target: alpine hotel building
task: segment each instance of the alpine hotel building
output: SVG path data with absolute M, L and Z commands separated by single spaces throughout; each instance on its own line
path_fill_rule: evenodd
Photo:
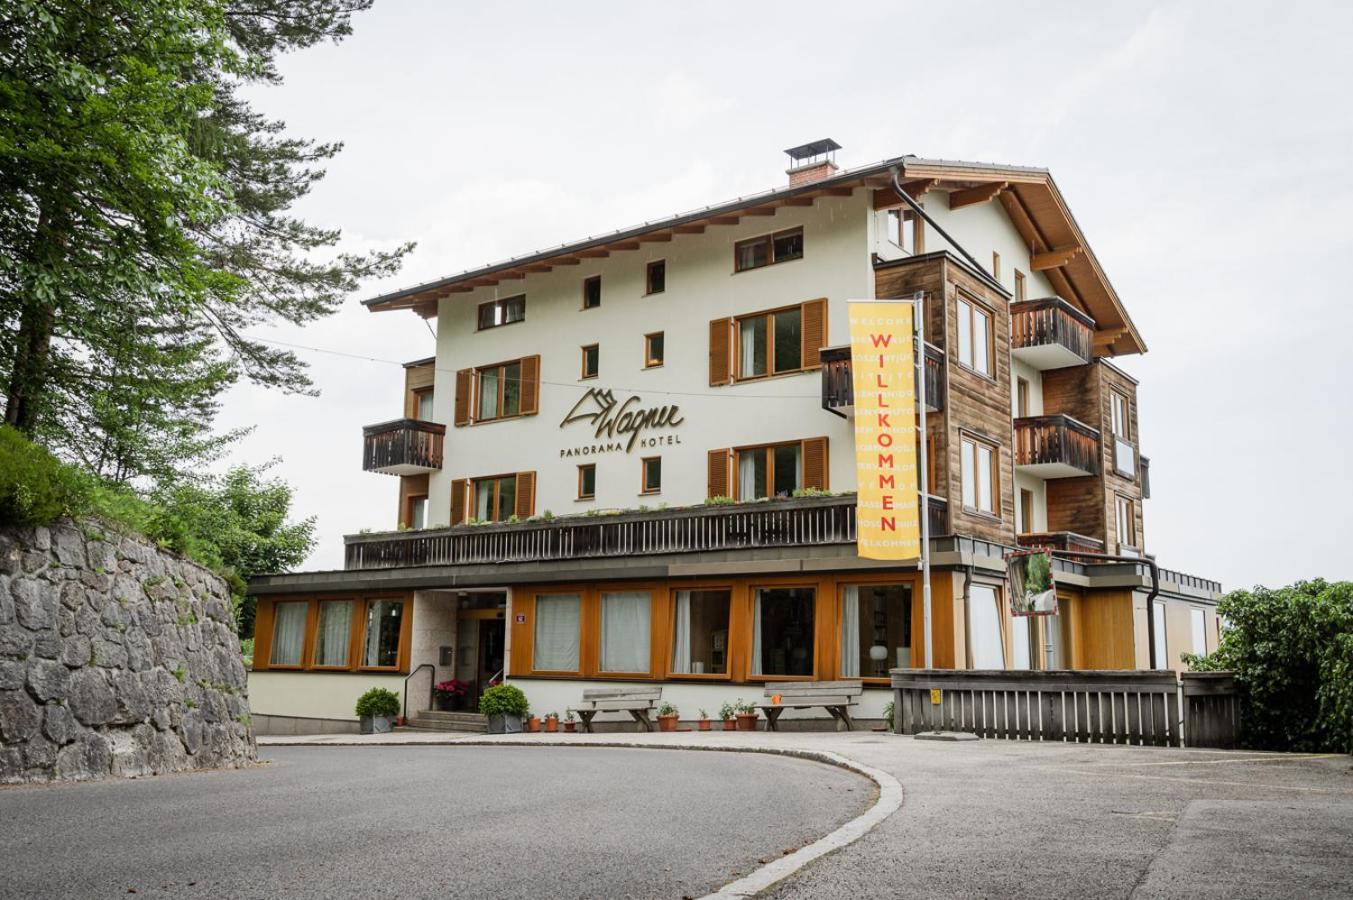
M 250 582 L 259 600 L 250 698 L 259 732 L 355 729 L 354 699 L 377 684 L 407 695 L 410 716 L 427 707 L 430 683 L 460 677 L 477 693 L 501 677 L 521 687 L 537 712 L 571 709 L 587 687 L 657 682 L 687 720 L 735 699 L 760 700 L 764 681 L 859 679 L 866 685 L 859 718 L 882 717 L 890 668 L 924 665 L 918 564 L 858 559 L 847 299 L 925 297 L 927 516 L 931 535 L 933 666 L 945 668 L 1180 669 L 1180 654 L 1216 648 L 1218 583 L 1160 568 L 1155 598 L 1143 508 L 1151 487 L 1134 379 L 1117 364 L 1147 347 L 1046 169 L 900 157 L 845 171 L 833 163 L 834 141 L 793 148 L 787 183 L 774 190 L 509 260 L 364 301 L 372 313 L 417 315 L 436 322 L 436 356 L 407 363 L 403 397 L 390 397 L 391 420 L 363 428 L 363 468 L 391 480 L 390 531 L 347 536 L 344 570 L 266 575 Z M 1140 557 L 1117 563 L 1067 556 L 1056 561 L 1060 613 L 1047 621 L 1009 615 L 1003 554 L 1027 546 Z M 893 177 L 927 214 L 918 217 L 894 190 Z M 784 722 L 822 715 L 820 710 L 786 713 Z

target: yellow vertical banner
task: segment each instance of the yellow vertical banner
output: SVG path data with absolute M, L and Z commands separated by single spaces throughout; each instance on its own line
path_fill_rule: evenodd
M 914 306 L 908 301 L 849 301 L 848 307 L 854 404 L 854 426 L 858 492 L 856 520 L 859 557 L 882 560 L 912 560 L 920 557 L 919 489 L 917 472 L 916 393 L 914 350 Z

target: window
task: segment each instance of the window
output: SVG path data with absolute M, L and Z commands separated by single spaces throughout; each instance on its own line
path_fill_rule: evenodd
M 1001 260 L 999 252 L 993 252 L 992 256 L 993 260 L 992 265 L 992 271 L 993 277 L 999 281 L 1001 274 Z
M 815 634 L 814 630 L 815 592 L 814 588 L 759 588 L 754 590 L 753 628 L 751 662 L 751 674 L 755 676 L 812 676 L 814 671 Z
M 1130 401 L 1126 395 L 1116 390 L 1110 390 L 1110 408 L 1111 430 L 1114 436 L 1114 469 L 1117 474 L 1129 479 L 1136 479 L 1136 451 L 1132 443 L 1130 409 Z
M 739 272 L 797 258 L 803 257 L 803 233 L 801 227 L 769 235 L 765 235 L 735 243 L 735 271 Z
M 433 403 L 434 397 L 433 390 L 429 388 L 419 390 L 415 392 L 415 402 L 414 406 L 415 418 L 421 421 L 429 422 L 434 421 L 433 416 Z
M 1125 395 L 1113 389 L 1110 393 L 1111 401 L 1111 430 L 1114 435 L 1127 440 L 1131 440 L 1130 428 L 1129 401 Z
M 910 668 L 912 664 L 911 633 L 912 603 L 912 584 L 907 584 L 847 586 L 843 588 L 842 605 L 840 674 L 842 678 L 872 677 L 887 678 L 890 667 Z
M 472 481 L 473 497 L 473 517 L 480 522 L 501 522 L 515 514 L 517 475 L 507 475 L 476 479 Z
M 1027 291 L 1026 280 L 1026 275 L 1017 269 L 1014 272 L 1014 298 L 1015 302 L 1021 302 L 1025 300 Z
M 290 666 L 301 667 L 305 637 L 308 621 L 309 604 L 305 602 L 280 602 L 275 605 L 275 613 L 270 660 L 270 665 L 277 667 Z
M 524 294 L 506 298 L 487 301 L 479 305 L 477 319 L 478 329 L 483 330 L 525 320 L 526 310 L 526 298 Z
M 729 626 L 731 592 L 726 589 L 708 590 L 683 590 L 674 592 L 673 643 L 671 661 L 671 674 L 701 675 L 706 674 L 727 675 Z
M 425 528 L 428 500 L 427 495 L 415 495 L 408 498 L 407 518 L 403 524 L 410 529 L 416 530 Z
M 642 493 L 649 494 L 661 492 L 662 474 L 662 461 L 660 457 L 643 458 L 641 462 L 642 472 Z
M 794 491 L 802 486 L 802 443 L 793 443 L 740 449 L 736 451 L 737 498 L 744 501 L 778 496 L 791 497 Z
M 1132 499 L 1116 494 L 1116 534 L 1120 548 L 1125 547 L 1133 549 L 1137 548 L 1135 525 L 1134 505 Z
M 486 367 L 475 370 L 478 396 L 478 413 L 476 417 L 480 422 L 519 415 L 521 408 L 521 365 L 518 360 L 508 363 Z
M 905 253 L 912 254 L 919 252 L 919 229 L 920 221 L 913 210 L 896 208 L 888 210 L 887 217 L 887 236 L 890 241 Z
M 967 614 L 969 669 L 1003 669 L 1005 665 L 999 598 L 995 586 L 974 583 L 969 586 L 968 610 Z
M 739 379 L 759 378 L 767 375 L 799 371 L 803 366 L 802 329 L 802 309 L 797 306 L 737 319 L 738 363 L 737 370 Z
M 374 668 L 394 668 L 399 666 L 400 635 L 405 603 L 401 600 L 368 600 L 363 660 L 362 666 Z
M 657 294 L 665 291 L 665 260 L 656 260 L 648 263 L 646 269 L 646 294 Z
M 578 487 L 577 498 L 581 500 L 587 500 L 595 498 L 596 464 L 584 464 L 578 466 Z
M 1169 668 L 1166 622 L 1166 612 L 1164 603 L 1157 599 L 1152 606 L 1152 616 L 1153 620 L 1152 639 L 1154 644 L 1155 664 L 1157 669 Z
M 1197 608 L 1190 608 L 1190 617 L 1192 652 L 1197 655 L 1207 655 L 1207 648 L 1205 614 L 1204 610 Z
M 599 367 L 599 345 L 594 344 L 585 346 L 581 348 L 581 379 L 587 379 L 593 378 L 598 375 Z
M 1030 414 L 1030 384 L 1025 378 L 1016 376 L 1016 417 L 1028 417 Z
M 1031 669 L 1033 631 L 1034 617 L 1026 616 L 1012 616 L 1010 620 L 1011 626 L 1011 660 L 1009 668 L 1019 670 L 1027 670 Z
M 994 369 L 992 355 L 991 337 L 992 333 L 992 318 L 990 313 L 976 304 L 961 297 L 957 301 L 958 318 L 959 362 L 966 367 L 981 374 L 991 377 Z
M 966 510 L 996 515 L 995 499 L 997 492 L 995 459 L 997 452 L 997 447 L 964 435 L 961 441 L 961 476 L 963 505 Z
M 590 309 L 599 307 L 601 304 L 601 275 L 586 278 L 583 282 L 583 309 Z
M 350 601 L 334 601 L 320 601 L 314 665 L 318 667 L 331 667 L 346 668 L 349 664 L 349 653 L 354 604 Z
M 581 596 L 577 594 L 536 595 L 532 668 L 537 671 L 578 672 L 579 665 Z
M 664 359 L 664 332 L 645 334 L 644 345 L 645 368 L 657 367 L 663 365 Z
M 1018 530 L 1020 534 L 1030 534 L 1036 531 L 1034 524 L 1034 495 L 1032 491 L 1027 489 L 1021 489 L 1019 493 L 1020 498 L 1019 521 Z
M 651 623 L 651 595 L 645 591 L 601 592 L 601 624 L 599 669 L 603 672 L 628 673 L 647 673 L 650 669 Z

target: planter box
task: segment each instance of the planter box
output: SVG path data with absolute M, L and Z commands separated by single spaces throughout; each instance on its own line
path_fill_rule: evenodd
M 488 734 L 520 733 L 523 731 L 522 717 L 512 714 L 495 714 L 487 717 Z
M 389 733 L 393 730 L 394 722 L 394 716 L 371 716 L 367 717 L 361 717 L 360 724 L 359 733 L 364 734 L 374 734 Z

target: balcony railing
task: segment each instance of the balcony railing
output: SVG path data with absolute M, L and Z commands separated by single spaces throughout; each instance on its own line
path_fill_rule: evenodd
M 849 346 L 822 348 L 821 352 L 822 370 L 822 408 L 844 415 L 853 408 L 853 387 L 850 352 Z M 939 347 L 926 343 L 925 348 L 925 392 L 927 409 L 934 413 L 944 409 L 944 353 Z
M 1139 462 L 1140 484 L 1142 499 L 1150 499 L 1151 495 L 1150 480 L 1150 461 L 1148 457 L 1138 455 Z
M 1063 415 L 1015 418 L 1015 465 L 1031 474 L 1046 478 L 1075 477 L 1098 474 L 1100 470 L 1100 435 L 1098 431 L 1069 416 Z
M 571 517 L 564 520 L 461 526 L 424 531 L 350 535 L 345 538 L 345 566 L 348 570 L 546 561 L 815 545 L 850 544 L 856 540 L 856 496 L 852 494 L 832 497 L 796 498 L 739 504 L 695 507 L 657 512 L 620 513 L 608 516 Z M 928 511 L 932 537 L 948 533 L 946 504 L 941 498 L 931 497 Z
M 1035 549 L 1045 549 L 1071 552 L 1104 553 L 1104 542 L 1095 538 L 1068 531 L 1058 532 L 1030 533 L 1018 535 L 1017 540 L 1020 547 Z
M 1095 324 L 1093 319 L 1058 296 L 1018 302 L 1011 305 L 1011 339 L 1012 355 L 1037 369 L 1046 370 L 1086 364 L 1092 360 L 1092 343 Z
M 412 475 L 439 470 L 442 466 L 445 425 L 413 419 L 400 419 L 363 428 L 363 470 L 398 475 Z

